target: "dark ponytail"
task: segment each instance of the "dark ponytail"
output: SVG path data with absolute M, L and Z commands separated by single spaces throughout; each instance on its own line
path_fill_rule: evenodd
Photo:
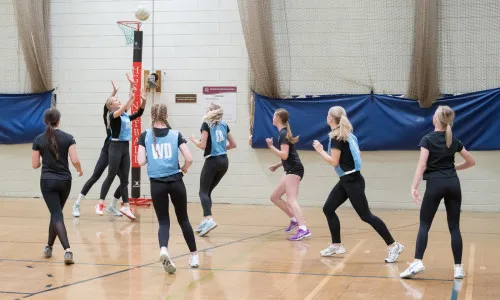
M 44 122 L 46 125 L 46 130 L 45 132 L 49 147 L 49 148 L 56 160 L 60 159 L 59 158 L 59 148 L 58 141 L 56 135 L 56 128 L 59 122 L 61 116 L 59 111 L 55 108 L 50 108 L 45 111 L 44 116 Z
M 104 105 L 103 114 L 103 120 L 106 127 L 107 128 L 109 128 L 108 121 L 108 115 L 109 111 L 106 105 Z

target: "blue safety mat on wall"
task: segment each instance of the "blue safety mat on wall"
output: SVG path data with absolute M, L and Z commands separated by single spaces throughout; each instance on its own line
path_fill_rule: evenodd
M 500 150 L 500 89 L 492 89 L 483 91 L 453 96 L 447 96 L 437 101 L 432 107 L 427 109 L 421 108 L 416 101 L 387 95 L 368 94 L 364 95 L 334 95 L 309 98 L 281 99 L 272 99 L 255 94 L 255 119 L 253 131 L 252 144 L 253 148 L 267 148 L 265 138 L 270 137 L 277 139 L 277 129 L 272 124 L 272 118 L 274 111 L 278 108 L 284 108 L 290 112 L 290 123 L 293 134 L 301 136 L 296 147 L 301 150 L 313 150 L 312 143 L 314 139 L 319 139 L 326 147 L 330 130 L 326 122 L 327 113 L 330 107 L 338 105 L 345 108 L 354 128 L 354 133 L 358 138 L 361 150 L 417 150 L 421 138 L 426 134 L 434 130 L 432 123 L 432 117 L 438 105 L 447 105 L 454 109 L 456 116 L 453 129 L 454 135 L 460 139 L 469 150 Z
M 43 115 L 45 110 L 51 107 L 52 90 L 47 92 L 34 94 L 0 94 L 0 144 L 12 144 L 31 143 L 35 137 L 46 130 L 43 121 Z

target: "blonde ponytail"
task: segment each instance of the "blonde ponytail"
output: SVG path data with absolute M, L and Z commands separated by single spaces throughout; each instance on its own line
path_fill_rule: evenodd
M 208 105 L 209 110 L 205 116 L 203 117 L 203 121 L 205 122 L 211 127 L 221 121 L 223 116 L 223 108 L 219 105 L 213 102 Z
M 329 135 L 330 138 L 344 141 L 348 141 L 349 136 L 353 130 L 353 127 L 348 118 L 345 111 L 341 106 L 335 106 L 330 108 L 329 112 L 329 116 L 333 118 L 337 124 L 337 126 L 333 128 Z
M 453 140 L 452 127 L 455 115 L 454 111 L 448 106 L 439 106 L 436 111 L 435 116 L 436 117 L 439 124 L 442 129 L 445 129 L 445 136 L 446 144 L 447 148 L 450 148 Z

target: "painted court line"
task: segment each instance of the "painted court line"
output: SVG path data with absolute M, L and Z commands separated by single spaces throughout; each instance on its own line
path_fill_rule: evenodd
M 352 255 L 365 241 L 366 240 L 363 240 L 359 241 L 337 265 L 336 267 L 332 269 L 324 279 L 309 293 L 305 299 L 305 300 L 309 300 L 313 299 L 320 290 L 331 280 L 332 276 L 343 268 L 345 263 L 347 262 Z
M 475 243 L 471 243 L 470 246 L 468 274 L 466 274 L 467 276 L 466 295 L 464 299 L 469 300 L 473 299 L 473 295 L 474 277 L 474 269 L 475 249 Z
M 31 293 L 23 292 L 18 292 L 4 291 L 0 291 L 0 294 L 7 294 L 22 295 L 26 295 Z
M 100 279 L 119 274 L 130 271 L 136 269 L 149 266 L 157 263 L 157 261 L 141 265 L 133 266 L 129 268 L 122 270 L 110 273 L 79 281 L 55 287 L 37 292 L 29 294 L 22 298 L 27 298 L 44 293 L 83 283 L 95 280 Z M 243 241 L 263 236 L 283 230 L 282 228 L 275 230 L 254 236 L 252 236 L 238 240 L 229 242 L 211 247 L 200 250 L 197 252 L 203 252 L 225 246 L 237 243 Z M 186 253 L 181 255 L 173 257 L 171 258 L 174 259 L 184 257 L 191 253 Z

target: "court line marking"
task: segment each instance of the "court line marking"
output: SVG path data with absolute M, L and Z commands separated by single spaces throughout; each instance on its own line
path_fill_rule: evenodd
M 469 247 L 470 248 L 469 259 L 468 275 L 466 289 L 466 294 L 465 299 L 467 300 L 471 300 L 473 295 L 474 275 L 474 270 L 475 250 L 475 243 L 471 243 Z
M 4 291 L 0 291 L 0 294 L 11 294 L 22 295 L 26 295 L 31 293 L 23 292 L 18 292 Z
M 316 295 L 330 280 L 335 273 L 339 271 L 343 268 L 345 264 L 350 258 L 357 250 L 366 240 L 360 240 L 348 253 L 323 279 L 304 299 L 305 300 L 309 300 L 313 299 Z
M 110 273 L 105 274 L 87 279 L 78 281 L 44 290 L 29 294 L 22 298 L 27 298 L 44 293 L 83 283 L 119 274 L 136 269 L 149 266 L 157 263 L 157 261 L 149 263 L 140 265 L 133 266 L 129 268 L 122 270 Z M 248 237 L 241 239 L 210 247 L 197 251 L 199 252 L 203 252 L 214 249 L 233 244 L 246 240 L 255 238 L 263 236 L 283 230 L 281 228 L 279 229 L 257 235 Z M 184 257 L 191 253 L 184 253 L 186 254 L 179 255 L 171 258 L 174 259 Z

